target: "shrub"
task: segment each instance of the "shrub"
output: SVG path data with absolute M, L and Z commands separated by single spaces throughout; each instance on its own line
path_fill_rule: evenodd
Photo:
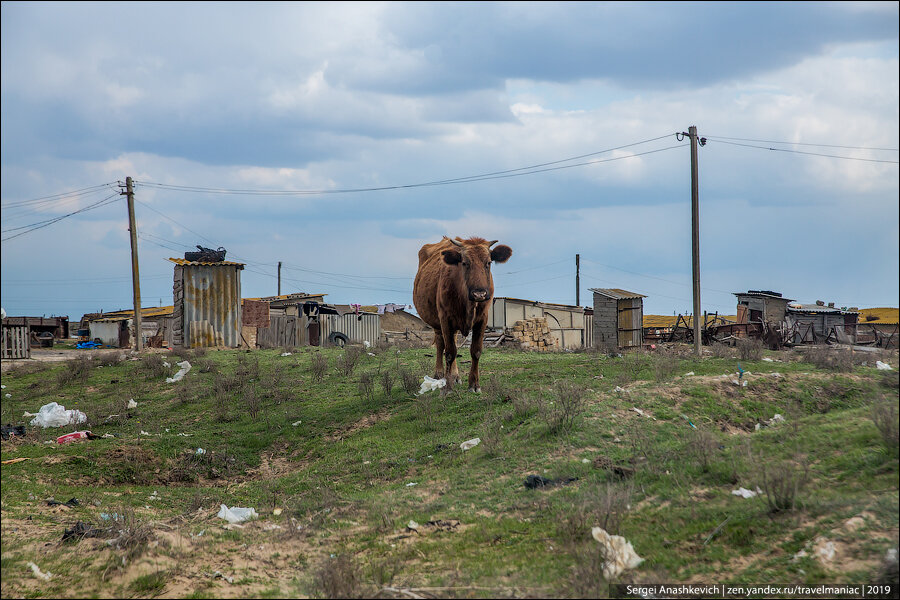
M 884 442 L 888 448 L 896 451 L 900 445 L 900 432 L 898 432 L 898 418 L 897 409 L 894 403 L 887 401 L 878 401 L 873 404 L 871 415 L 871 419 L 879 431 Z
M 798 505 L 799 497 L 809 480 L 809 467 L 805 460 L 799 461 L 782 461 L 770 464 L 765 461 L 761 461 L 759 466 L 762 480 L 762 486 L 765 492 L 769 509 L 773 512 L 792 510 Z
M 371 373 L 366 372 L 366 373 L 361 374 L 358 384 L 358 389 L 360 396 L 364 397 L 369 402 L 371 402 L 373 397 L 374 383 L 374 379 Z
M 343 376 L 348 377 L 352 375 L 355 369 L 358 364 L 362 354 L 362 349 L 357 346 L 347 346 L 342 353 L 336 360 L 336 366 L 338 370 Z
M 719 448 L 719 443 L 716 437 L 710 432 L 698 429 L 693 431 L 691 438 L 688 443 L 688 453 L 703 472 L 707 472 L 711 463 Z
M 317 382 L 321 382 L 327 374 L 328 368 L 328 362 L 326 357 L 321 354 L 317 353 L 313 355 L 311 363 L 311 372 L 313 380 Z
M 314 595 L 318 597 L 329 598 L 361 598 L 366 597 L 362 582 L 362 578 L 359 567 L 352 559 L 345 555 L 340 555 L 334 558 L 326 558 L 323 564 L 316 574 L 314 581 L 315 588 Z
M 386 397 L 391 397 L 394 382 L 393 375 L 390 370 L 386 369 L 381 373 L 380 379 L 380 383 L 382 388 L 384 392 Z
M 146 374 L 148 378 L 155 379 L 168 375 L 170 369 L 164 363 L 166 362 L 160 354 L 152 353 L 143 357 L 141 363 L 141 370 Z
M 567 434 L 571 432 L 578 418 L 584 410 L 586 391 L 585 387 L 561 380 L 554 385 L 553 400 L 541 404 L 541 413 L 550 431 L 554 433 Z
M 419 382 L 415 375 L 412 372 L 405 368 L 401 368 L 400 373 L 400 381 L 404 392 L 410 395 L 415 395 L 419 388 Z
M 718 358 L 734 358 L 737 352 L 730 346 L 723 343 L 716 342 L 711 344 L 709 349 L 713 357 Z
M 757 361 L 762 358 L 763 346 L 762 340 L 755 338 L 738 338 L 735 345 L 740 359 L 746 361 L 748 360 Z
M 80 356 L 70 360 L 65 363 L 63 369 L 57 373 L 57 382 L 60 387 L 71 383 L 85 384 L 87 380 L 93 365 L 89 356 Z

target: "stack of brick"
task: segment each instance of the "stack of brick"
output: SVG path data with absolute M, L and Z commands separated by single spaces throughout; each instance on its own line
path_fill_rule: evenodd
M 559 342 L 551 333 L 545 317 L 538 317 L 536 318 L 528 319 L 517 321 L 511 331 L 512 338 L 520 348 L 526 350 L 549 351 L 559 349 Z

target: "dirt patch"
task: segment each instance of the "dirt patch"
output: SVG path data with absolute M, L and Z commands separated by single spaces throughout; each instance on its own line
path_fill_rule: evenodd
M 379 422 L 389 419 L 391 415 L 386 410 L 365 416 L 351 425 L 325 437 L 326 440 L 333 442 L 342 440 L 349 437 L 358 431 L 368 428 Z

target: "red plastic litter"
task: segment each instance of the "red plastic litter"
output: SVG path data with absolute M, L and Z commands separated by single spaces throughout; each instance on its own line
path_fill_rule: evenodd
M 91 435 L 91 431 L 79 431 L 60 436 L 56 439 L 58 444 L 62 444 L 74 441 L 80 439 L 86 439 Z

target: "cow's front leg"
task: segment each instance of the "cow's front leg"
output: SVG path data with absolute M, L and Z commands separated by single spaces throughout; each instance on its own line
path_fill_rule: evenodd
M 446 372 L 447 387 L 450 388 L 455 384 L 461 381 L 458 370 L 457 355 L 457 351 L 455 331 L 448 324 L 442 327 L 444 352 L 446 367 L 445 374 Z
M 485 321 L 476 321 L 473 326 L 472 339 L 470 351 L 472 362 L 468 380 L 470 392 L 480 393 L 481 389 L 479 383 L 479 361 L 482 353 L 485 325 Z
M 434 379 L 440 379 L 444 378 L 444 341 L 442 332 L 438 329 L 435 329 L 434 334 L 434 341 L 436 348 L 436 359 L 435 364 Z

